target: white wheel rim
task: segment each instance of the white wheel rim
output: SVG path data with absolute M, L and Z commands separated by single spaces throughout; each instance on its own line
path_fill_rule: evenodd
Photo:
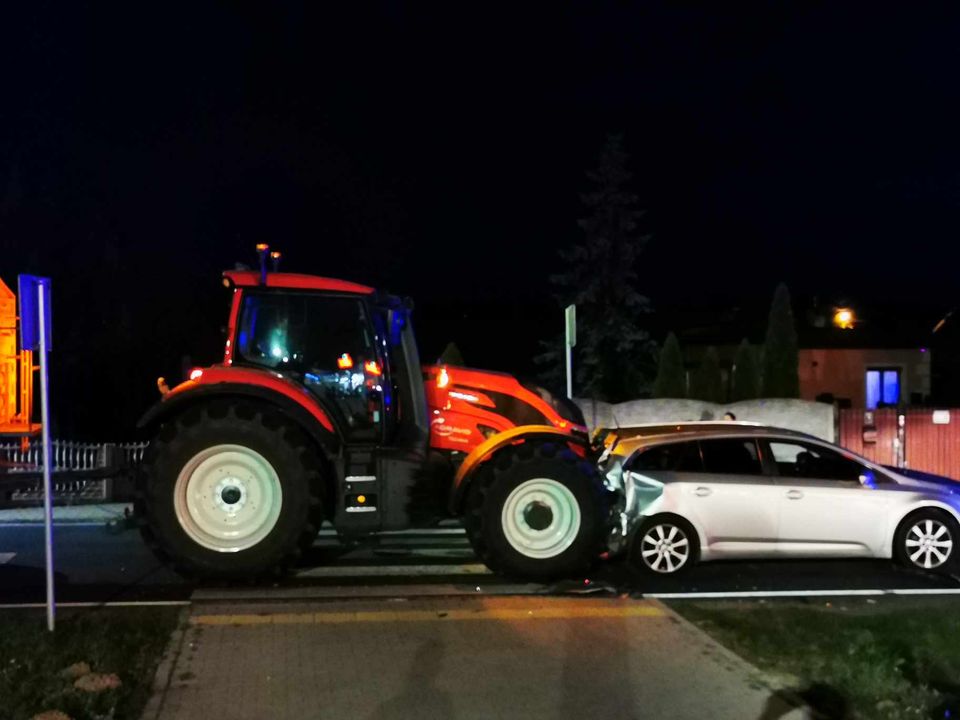
M 579 533 L 581 522 L 581 514 L 578 502 L 571 491 L 561 483 L 547 478 L 538 478 L 524 481 L 512 491 L 504 504 L 501 516 L 503 532 L 509 544 L 524 556 L 537 559 L 548 559 L 561 554 L 573 544 Z
M 656 572 L 668 574 L 679 570 L 687 564 L 690 556 L 690 541 L 683 529 L 670 523 L 662 523 L 650 527 L 644 534 L 641 539 L 640 549 L 641 557 L 645 565 Z
M 905 543 L 906 552 L 912 564 L 925 569 L 933 569 L 939 567 L 948 561 L 952 553 L 953 541 L 949 528 L 942 522 L 934 519 L 925 519 L 914 524 L 907 532 Z
M 272 465 L 261 455 L 248 447 L 225 444 L 210 447 L 197 454 L 185 464 L 178 476 L 174 490 L 175 511 L 181 527 L 192 540 L 206 548 L 220 552 L 238 552 L 257 545 L 272 531 L 278 519 L 282 503 L 282 491 L 278 475 Z

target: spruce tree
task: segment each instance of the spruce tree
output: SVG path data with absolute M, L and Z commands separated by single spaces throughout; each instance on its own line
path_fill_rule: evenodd
M 683 398 L 687 395 L 684 363 L 678 339 L 672 331 L 665 340 L 660 352 L 658 369 L 653 389 L 653 398 Z
M 725 399 L 725 394 L 723 386 L 718 355 L 716 348 L 711 346 L 705 352 L 698 369 L 694 372 L 691 382 L 691 398 L 702 400 L 714 403 L 722 403 Z
M 439 359 L 439 363 L 457 366 L 465 366 L 465 362 L 461 353 L 457 345 L 454 341 L 450 341 L 441 354 Z
M 744 338 L 737 351 L 734 364 L 731 397 L 733 402 L 758 398 L 760 393 L 760 372 L 756 349 Z
M 789 293 L 786 285 L 781 283 L 776 289 L 770 312 L 763 358 L 762 388 L 764 397 L 775 398 L 795 398 L 799 396 L 798 353 L 798 342 Z
M 639 232 L 639 220 L 643 212 L 637 208 L 637 196 L 627 188 L 632 175 L 626 168 L 627 156 L 620 136 L 609 136 L 596 169 L 587 174 L 592 188 L 580 197 L 588 213 L 578 223 L 583 233 L 582 240 L 560 254 L 566 269 L 551 277 L 561 309 L 572 303 L 577 305 L 578 343 L 574 350 L 575 392 L 580 396 L 615 402 L 636 398 L 650 391 L 650 381 L 655 371 L 655 344 L 643 326 L 643 317 L 650 312 L 650 301 L 637 290 L 637 260 L 649 237 Z M 546 369 L 544 376 L 559 386 L 564 372 L 563 341 L 562 337 L 544 344 L 545 352 L 536 359 Z

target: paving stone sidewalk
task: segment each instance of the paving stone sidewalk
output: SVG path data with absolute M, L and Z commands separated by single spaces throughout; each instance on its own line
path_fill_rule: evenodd
M 734 720 L 799 720 L 805 711 L 790 706 L 768 686 L 760 672 L 655 600 L 528 597 L 476 598 L 470 597 L 390 601 L 355 601 L 291 605 L 193 605 L 188 627 L 173 639 L 143 720 L 277 720 L 447 718 L 648 718 Z

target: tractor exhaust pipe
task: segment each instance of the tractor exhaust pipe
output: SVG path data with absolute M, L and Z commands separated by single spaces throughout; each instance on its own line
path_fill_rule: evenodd
M 270 256 L 272 263 L 272 272 L 279 272 L 279 265 L 281 257 L 281 253 L 278 251 L 271 251 Z
M 256 249 L 259 256 L 260 276 L 260 285 L 267 285 L 267 262 L 266 262 L 269 249 L 269 245 L 264 243 L 256 244 Z

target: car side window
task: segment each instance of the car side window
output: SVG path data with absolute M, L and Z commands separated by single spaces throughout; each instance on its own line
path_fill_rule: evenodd
M 701 440 L 700 444 L 704 466 L 706 473 L 745 475 L 763 475 L 763 470 L 756 442 L 752 439 L 729 439 L 725 438 Z
M 780 476 L 798 478 L 823 479 L 853 482 L 860 482 L 860 476 L 869 472 L 868 468 L 857 462 L 847 458 L 835 451 L 812 444 L 795 442 L 769 441 L 771 455 Z
M 696 441 L 688 441 L 655 446 L 642 451 L 633 458 L 628 469 L 641 472 L 659 471 L 674 472 L 699 472 L 703 471 L 698 445 Z

